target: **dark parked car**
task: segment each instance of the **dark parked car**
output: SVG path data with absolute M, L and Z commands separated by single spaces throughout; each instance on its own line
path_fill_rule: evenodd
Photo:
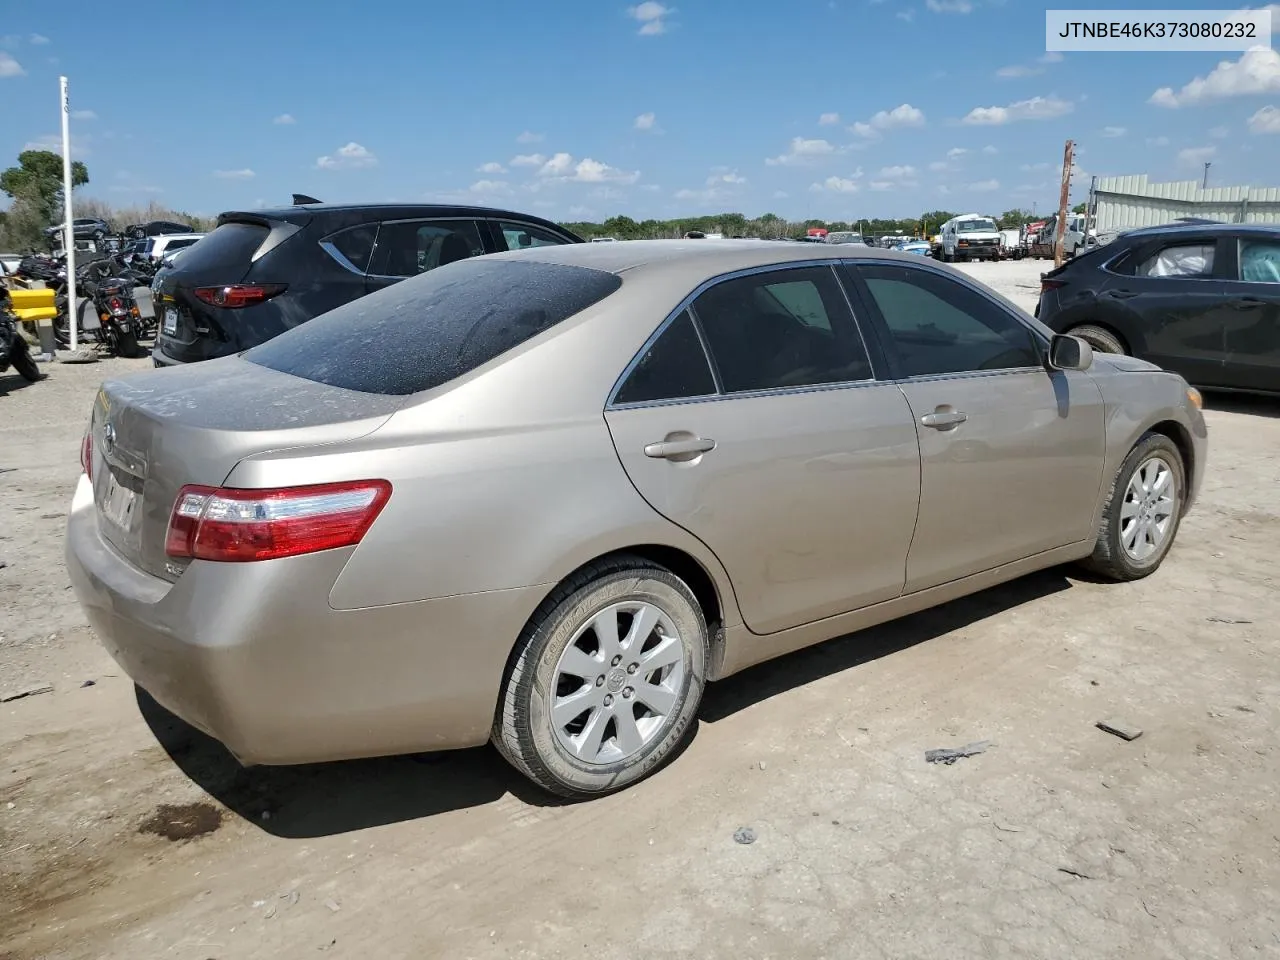
M 583 242 L 581 238 L 539 217 L 488 208 L 434 205 L 345 205 L 308 203 L 274 210 L 223 213 L 216 228 L 170 267 L 158 273 L 153 288 L 161 329 L 152 355 L 157 366 L 198 361 L 238 353 L 347 302 L 442 265 L 482 254 L 540 246 Z M 358 350 L 358 330 L 353 329 L 353 353 Z
M 99 218 L 76 218 L 72 220 L 74 237 L 77 240 L 101 240 L 113 231 L 110 226 L 105 220 Z M 64 229 L 64 224 L 55 224 L 45 229 L 46 236 L 53 238 L 61 235 Z
M 178 223 L 173 221 L 154 220 L 141 224 L 134 224 L 127 227 L 124 232 L 125 236 L 132 240 L 137 240 L 170 234 L 186 234 L 198 232 L 189 224 Z
M 1054 331 L 1073 334 L 1101 351 L 1130 354 L 1183 375 L 1191 383 L 1205 387 L 1280 394 L 1280 226 L 1259 224 L 1181 224 L 1134 230 L 1043 275 L 1037 317 Z

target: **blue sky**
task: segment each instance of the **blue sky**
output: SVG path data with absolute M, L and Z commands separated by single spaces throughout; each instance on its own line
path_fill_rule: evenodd
M 936 208 L 990 211 L 1055 204 L 1063 141 L 1079 143 L 1077 198 L 1084 198 L 1090 175 L 1149 174 L 1154 180 L 1198 179 L 1208 158 L 1211 184 L 1280 185 L 1280 56 L 1270 49 L 1251 53 L 1070 53 L 1057 57 L 1044 54 L 1044 7 L 1011 0 L 682 0 L 633 4 L 598 0 L 383 2 L 362 8 L 326 0 L 294 5 L 231 0 L 216 5 L 171 3 L 140 10 L 148 45 L 130 71 L 110 35 L 137 20 L 91 16 L 49 18 L 34 4 L 13 4 L 0 25 L 0 159 L 7 162 L 28 145 L 58 145 L 58 74 L 71 77 L 74 153 L 89 165 L 91 182 L 82 192 L 120 204 L 155 200 L 200 214 L 286 203 L 295 190 L 327 200 L 419 202 L 434 199 L 501 205 L 560 219 L 601 219 L 614 213 L 663 218 L 729 210 L 831 219 L 913 215 Z M 1130 9 L 1197 6 L 1128 2 Z

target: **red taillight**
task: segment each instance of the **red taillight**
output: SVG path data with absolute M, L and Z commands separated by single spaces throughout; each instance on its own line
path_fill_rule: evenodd
M 287 289 L 285 284 L 235 284 L 223 286 L 194 288 L 193 293 L 199 300 L 210 305 L 225 308 L 240 308 L 262 303 Z
M 126 312 L 123 302 L 119 297 L 111 297 L 108 302 L 109 309 L 112 314 L 117 316 L 122 315 Z
M 223 489 L 193 485 L 183 486 L 174 505 L 166 538 L 166 553 L 173 557 L 229 562 L 275 559 L 358 544 L 387 502 L 392 485 L 383 479 L 350 482 L 271 489 Z
M 1053 279 L 1041 278 L 1041 294 L 1050 290 L 1057 289 L 1065 285 L 1065 281 Z
M 92 434 L 91 430 L 86 432 L 82 440 L 81 451 L 81 464 L 84 473 L 92 480 L 92 459 L 93 449 Z

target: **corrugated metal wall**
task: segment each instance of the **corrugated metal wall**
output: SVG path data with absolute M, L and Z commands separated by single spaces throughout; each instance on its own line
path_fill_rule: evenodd
M 1201 188 L 1198 180 L 1150 184 L 1146 175 L 1099 178 L 1096 189 L 1097 209 L 1097 229 L 1100 234 L 1108 231 L 1166 224 L 1181 217 L 1194 217 L 1230 222 L 1280 223 L 1280 187 L 1259 188 L 1250 186 Z

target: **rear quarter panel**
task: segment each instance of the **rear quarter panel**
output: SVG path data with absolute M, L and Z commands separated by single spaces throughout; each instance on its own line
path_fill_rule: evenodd
M 253 487 L 359 478 L 388 479 L 394 487 L 391 499 L 334 584 L 329 601 L 335 609 L 353 609 L 536 585 L 552 586 L 586 562 L 607 553 L 640 545 L 672 546 L 698 560 L 717 587 L 726 624 L 741 622 L 727 576 L 714 555 L 701 542 L 654 511 L 636 491 L 619 462 L 603 416 L 604 403 L 617 376 L 664 315 L 657 306 L 653 320 L 602 316 L 596 307 L 400 410 L 375 434 L 330 450 L 312 448 L 280 451 L 241 461 L 226 484 Z

